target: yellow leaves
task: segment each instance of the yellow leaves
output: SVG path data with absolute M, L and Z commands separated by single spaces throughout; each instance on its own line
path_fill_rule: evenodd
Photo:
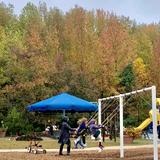
M 137 32 L 137 34 L 135 36 L 136 52 L 139 58 L 140 56 L 143 60 L 145 64 L 149 64 L 150 62 L 151 57 L 153 49 L 152 43 L 151 40 L 148 35 L 143 32 Z
M 140 137 L 141 133 L 141 131 L 137 131 L 133 128 L 127 128 L 124 130 L 124 134 L 130 136 L 128 137 L 132 137 L 134 139 Z
M 7 42 L 7 38 L 4 28 L 0 26 L 0 58 L 4 56 L 6 51 L 4 50 L 6 50 Z
M 135 76 L 136 83 L 137 87 L 143 87 L 147 86 L 147 85 L 149 82 L 149 75 L 146 67 L 144 63 L 142 58 L 138 57 L 133 63 L 133 68 Z

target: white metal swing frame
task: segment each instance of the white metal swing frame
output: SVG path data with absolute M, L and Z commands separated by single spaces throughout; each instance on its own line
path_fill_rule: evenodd
M 98 123 L 100 126 L 102 122 L 101 119 L 102 119 L 101 114 L 101 105 L 102 101 L 108 100 L 111 99 L 118 98 L 119 100 L 119 104 L 120 120 L 120 157 L 123 158 L 124 158 L 124 147 L 123 130 L 123 97 L 125 97 L 131 95 L 132 95 L 146 91 L 151 91 L 152 99 L 152 108 L 153 114 L 152 118 L 153 116 L 152 122 L 153 120 L 153 140 L 154 156 L 154 160 L 158 160 L 158 151 L 157 134 L 157 120 L 156 109 L 157 111 L 156 106 L 156 88 L 155 86 L 151 86 L 153 87 L 144 88 L 140 90 L 133 91 L 131 92 L 118 95 L 105 98 L 99 99 L 98 100 Z

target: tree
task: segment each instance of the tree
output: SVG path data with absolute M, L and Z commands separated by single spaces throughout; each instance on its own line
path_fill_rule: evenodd
M 136 52 L 136 53 L 138 56 L 138 57 L 142 58 L 145 64 L 148 65 L 150 64 L 151 55 L 152 55 L 153 48 L 151 40 L 148 36 L 148 35 L 143 32 L 143 30 L 141 31 L 137 31 L 135 36 L 136 42 L 135 40 L 136 48 L 135 46 Z
M 95 22 L 94 27 L 95 31 L 98 35 L 99 37 L 101 34 L 104 30 L 107 25 L 107 18 L 108 18 L 110 14 L 105 12 L 106 11 L 102 10 L 98 9 L 99 10 L 96 10 L 95 18 Z
M 126 67 L 128 63 L 130 63 L 134 56 L 134 44 L 132 38 L 129 37 L 129 35 L 128 30 L 124 27 L 122 23 L 119 22 L 117 17 L 113 15 L 111 15 L 108 20 L 108 23 L 105 28 L 100 37 L 100 49 L 99 54 L 101 66 L 103 69 L 102 73 L 103 77 L 102 79 L 106 81 L 104 86 L 109 87 L 109 89 L 112 93 L 111 89 L 112 90 L 114 95 L 118 90 L 119 78 L 120 73 L 123 71 L 124 67 Z
M 40 26 L 41 22 L 41 18 L 37 5 L 36 7 L 33 3 L 29 2 L 29 4 L 28 2 L 24 8 L 23 8 L 22 12 L 19 17 L 21 26 L 22 28 L 23 29 L 27 31 L 28 29 L 32 28 L 32 24 L 36 24 L 36 25 Z
M 92 83 L 90 83 L 91 79 L 95 76 L 94 73 L 96 70 L 96 58 L 99 55 L 96 55 L 97 51 L 97 44 L 98 38 L 95 32 L 94 23 L 94 16 L 92 12 L 88 12 L 83 9 L 84 8 L 78 7 L 77 6 L 69 12 L 66 14 L 65 29 L 64 35 L 65 33 L 66 46 L 65 53 L 64 57 L 66 62 L 65 65 L 68 69 L 68 71 L 71 71 L 72 73 L 73 78 L 67 77 L 71 80 L 68 85 L 72 92 L 73 92 L 82 97 L 84 96 L 88 96 L 92 97 L 89 94 L 92 90 L 94 95 L 98 95 L 94 93 L 95 89 L 93 89 L 93 87 Z M 66 72 L 67 70 L 63 70 Z M 64 75 L 68 75 L 67 73 Z
M 6 125 L 8 129 L 7 128 L 7 132 L 11 135 L 22 134 L 32 131 L 30 130 L 33 130 L 32 125 L 31 125 L 28 123 L 27 122 L 24 118 L 23 113 L 16 111 L 18 110 L 14 107 L 7 116 L 4 120 L 5 127 Z
M 8 25 L 14 21 L 15 20 L 15 16 L 13 14 L 13 5 L 9 4 L 7 7 L 2 1 L 0 4 L 0 26 L 3 26 L 4 27 Z
M 151 61 L 151 76 L 152 82 L 156 85 L 157 89 L 157 95 L 160 96 L 160 75 L 159 77 L 160 69 L 160 38 L 156 38 L 158 39 L 154 42 L 153 53 Z
M 64 33 L 65 21 L 64 23 L 65 19 L 63 14 L 59 9 L 55 8 L 51 8 L 47 15 L 46 24 L 48 28 L 48 36 L 51 35 L 49 36 L 53 37 L 57 36 L 57 41 L 58 45 L 57 52 L 63 52 L 66 46 L 65 45 L 65 38 Z M 52 41 L 51 43 L 53 43 Z
M 135 82 L 136 88 L 142 88 L 147 87 L 149 83 L 149 78 L 150 80 L 149 76 L 149 72 L 148 74 L 146 66 L 144 63 L 142 58 L 137 58 L 133 63 L 133 69 L 135 77 Z
M 121 80 L 120 84 L 124 87 L 124 92 L 129 92 L 133 90 L 135 83 L 135 76 L 133 71 L 133 67 L 132 64 L 128 64 L 126 68 L 125 66 L 125 68 L 121 75 L 120 76 Z

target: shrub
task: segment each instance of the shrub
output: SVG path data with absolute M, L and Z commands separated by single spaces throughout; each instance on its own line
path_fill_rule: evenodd
M 7 132 L 11 135 L 23 134 L 28 132 L 28 130 L 32 130 L 33 129 L 32 125 L 28 123 L 25 119 L 25 118 L 22 113 L 23 112 L 18 112 L 16 108 L 14 107 L 8 114 L 6 118 L 4 120 L 5 127 L 6 125 L 8 129 Z
M 124 134 L 129 136 L 130 137 L 134 138 L 132 139 L 139 138 L 141 134 L 141 131 L 137 131 L 133 128 L 127 128 L 124 130 Z

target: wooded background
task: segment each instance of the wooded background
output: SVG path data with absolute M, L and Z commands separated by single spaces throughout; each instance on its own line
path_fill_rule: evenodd
M 29 124 L 38 120 L 34 114 L 29 114 L 25 109 L 28 105 L 52 96 L 62 92 L 67 92 L 74 95 L 91 101 L 95 101 L 99 98 L 126 92 L 136 89 L 140 89 L 154 84 L 157 88 L 157 98 L 160 94 L 160 24 L 137 24 L 135 21 L 123 16 L 118 16 L 114 14 L 100 9 L 91 11 L 86 10 L 81 7 L 77 6 L 64 13 L 57 8 L 47 8 L 46 3 L 39 3 L 39 7 L 29 2 L 18 16 L 13 12 L 14 6 L 0 3 L 0 120 L 17 122 L 20 121 L 19 126 L 28 124 L 29 128 L 33 128 Z M 5 124 L 9 127 L 9 122 Z M 19 117 L 17 121 L 15 117 Z

